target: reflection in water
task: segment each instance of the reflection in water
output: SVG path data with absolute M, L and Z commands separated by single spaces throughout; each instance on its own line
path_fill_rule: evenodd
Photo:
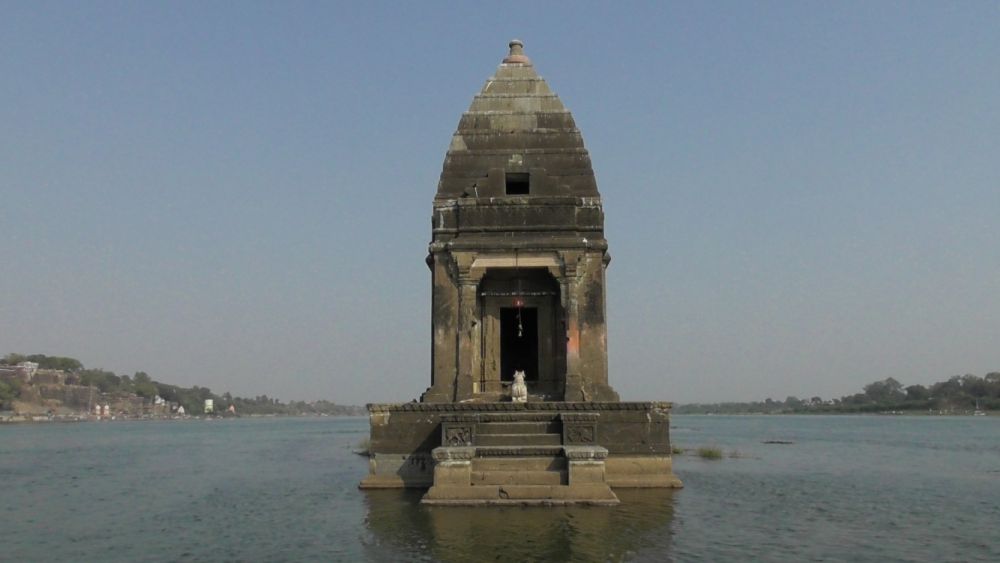
M 614 507 L 452 507 L 419 505 L 423 491 L 376 490 L 366 491 L 367 527 L 373 536 L 366 543 L 367 555 L 374 560 L 507 561 L 615 561 L 635 558 L 669 560 L 675 491 L 658 489 L 620 489 L 615 492 L 623 503 Z

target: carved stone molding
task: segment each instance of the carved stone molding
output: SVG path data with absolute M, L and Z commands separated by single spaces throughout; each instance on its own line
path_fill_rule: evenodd
M 568 280 L 576 280 L 580 269 L 579 266 L 584 254 L 583 252 L 575 251 L 560 251 L 560 257 L 565 278 Z
M 371 414 L 390 412 L 433 412 L 437 413 L 450 412 L 532 412 L 542 413 L 546 412 L 605 411 L 640 411 L 669 412 L 672 406 L 671 402 L 563 402 L 548 401 L 544 402 L 512 403 L 480 403 L 476 402 L 460 403 L 422 403 L 368 404 L 367 409 Z
M 443 423 L 456 423 L 460 425 L 463 424 L 475 423 L 479 421 L 479 415 L 475 413 L 462 413 L 458 414 L 450 414 L 442 415 L 441 419 Z
M 560 413 L 559 417 L 563 424 L 563 445 L 594 445 L 596 442 L 596 431 L 599 414 L 594 412 L 580 412 L 578 413 Z
M 588 444 L 594 444 L 595 440 L 595 427 L 592 425 L 564 425 L 563 440 L 565 445 Z
M 564 449 L 560 446 L 492 446 L 488 447 L 481 447 L 475 448 L 477 457 L 528 457 L 537 456 L 552 457 L 560 455 Z
M 455 425 L 443 425 L 442 438 L 442 444 L 448 447 L 453 447 L 472 446 L 474 442 L 473 439 L 474 434 L 472 425 L 465 426 Z
M 480 422 L 553 422 L 557 420 L 557 413 L 483 413 L 480 418 Z
M 599 413 L 585 412 L 579 413 L 561 413 L 559 416 L 564 423 L 595 423 L 599 417 Z
M 474 262 L 477 254 L 474 252 L 452 252 L 450 254 L 456 266 L 457 281 L 462 285 L 477 285 L 482 278 L 482 274 L 471 267 Z
M 609 452 L 606 448 L 599 446 L 564 446 L 563 451 L 565 456 L 571 461 L 597 461 L 606 460 Z
M 467 461 L 472 460 L 475 456 L 476 449 L 472 447 L 437 447 L 432 452 L 432 457 L 436 462 L 453 461 Z

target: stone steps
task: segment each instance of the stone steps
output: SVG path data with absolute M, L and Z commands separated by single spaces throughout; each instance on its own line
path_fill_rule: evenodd
M 521 422 L 494 422 L 482 423 L 477 426 L 477 434 L 481 436 L 488 434 L 559 434 L 561 430 L 560 426 L 556 422 L 550 421 L 525 421 Z
M 483 424 L 509 423 L 524 422 L 535 422 L 558 423 L 558 414 L 542 412 L 526 411 L 513 411 L 511 412 L 487 412 L 478 414 L 478 423 Z
M 496 446 L 479 446 L 475 448 L 475 457 L 480 458 L 508 458 L 541 457 L 554 458 L 563 456 L 564 450 L 563 446 L 549 445 L 536 445 L 532 446 L 510 445 Z
M 480 471 L 472 470 L 470 482 L 472 486 L 507 485 L 545 486 L 564 485 L 568 484 L 568 470 L 494 470 Z
M 442 443 L 448 445 L 433 449 L 434 469 L 434 484 L 421 500 L 428 504 L 536 504 L 540 505 L 581 503 L 611 505 L 619 502 L 606 481 L 605 469 L 608 450 L 594 443 L 597 412 L 536 412 L 527 410 L 482 412 L 471 415 L 458 413 L 442 418 Z
M 579 504 L 613 505 L 619 502 L 604 478 L 607 449 L 597 446 L 529 445 L 498 445 L 490 446 L 441 447 L 434 450 L 435 470 L 434 484 L 420 501 L 426 504 L 463 505 L 517 504 L 526 505 Z M 512 435 L 522 442 L 528 435 Z M 500 434 L 486 435 L 493 438 L 508 436 Z M 560 436 L 543 434 L 535 436 Z
M 471 471 L 487 472 L 492 471 L 562 471 L 567 469 L 567 459 L 562 456 L 534 456 L 532 457 L 478 457 L 471 460 Z
M 491 434 L 478 434 L 476 438 L 476 443 L 478 447 L 501 446 L 515 446 L 522 447 L 545 446 L 557 446 L 561 445 L 562 438 L 560 434 Z
M 540 417 L 537 413 L 495 413 L 481 416 L 480 422 L 477 426 L 475 442 L 476 446 L 487 450 L 479 450 L 478 456 L 492 455 L 488 448 L 501 446 L 521 448 L 548 446 L 556 447 L 562 444 L 561 424 L 556 420 L 544 415 Z M 507 451 L 500 454 L 510 456 L 512 452 Z M 529 451 L 525 455 L 537 455 Z M 514 452 L 515 457 L 520 457 Z
M 487 485 L 462 487 L 434 486 L 422 500 L 422 504 L 439 505 L 547 505 L 583 504 L 600 505 L 618 505 L 619 499 L 604 482 L 570 485 Z

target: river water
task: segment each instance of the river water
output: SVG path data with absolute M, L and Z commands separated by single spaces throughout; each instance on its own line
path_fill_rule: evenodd
M 681 447 L 719 446 L 727 455 L 722 460 L 704 460 L 691 453 L 675 457 L 675 469 L 687 487 L 678 491 L 617 491 L 623 502 L 617 507 L 527 508 L 420 507 L 418 491 L 358 491 L 356 485 L 367 470 L 367 461 L 351 451 L 367 434 L 366 418 L 267 419 L 14 425 L 0 426 L 0 561 L 867 561 L 1000 561 L 1000 417 L 806 416 L 674 416 L 673 441 Z

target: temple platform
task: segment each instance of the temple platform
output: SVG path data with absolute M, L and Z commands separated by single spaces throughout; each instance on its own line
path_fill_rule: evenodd
M 371 419 L 371 446 L 370 471 L 361 488 L 428 488 L 422 503 L 470 505 L 516 504 L 531 505 L 585 504 L 610 505 L 619 502 L 612 488 L 679 488 L 682 482 L 672 473 L 669 434 L 669 402 L 506 402 L 470 403 L 417 403 L 368 405 Z

